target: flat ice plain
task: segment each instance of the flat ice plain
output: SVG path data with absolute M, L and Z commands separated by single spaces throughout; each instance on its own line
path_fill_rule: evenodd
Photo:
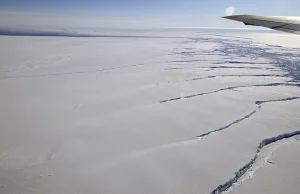
M 300 147 L 300 36 L 279 33 L 224 30 L 164 30 L 160 31 L 120 34 L 100 37 L 34 36 L 0 36 L 0 89 L 1 93 L 0 108 L 0 193 L 44 194 L 79 193 L 135 194 L 252 193 L 299 193 L 300 187 L 299 151 Z

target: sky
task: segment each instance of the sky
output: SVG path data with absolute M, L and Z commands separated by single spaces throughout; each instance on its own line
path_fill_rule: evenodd
M 234 14 L 249 14 L 279 16 L 300 16 L 300 0 L 0 0 L 0 25 L 9 25 L 13 26 L 24 25 L 33 25 L 84 27 L 122 27 L 126 28 L 137 27 L 218 27 L 222 28 L 227 27 L 243 27 L 243 25 L 234 22 L 226 21 L 220 17 L 226 14 L 225 10 L 229 7 L 234 7 Z

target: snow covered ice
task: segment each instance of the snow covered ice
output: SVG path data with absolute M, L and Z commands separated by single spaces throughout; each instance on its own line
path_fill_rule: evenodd
M 296 36 L 254 31 L 230 30 L 177 30 L 132 33 L 115 32 L 102 37 L 89 34 L 89 37 L 63 36 L 0 36 L 0 89 L 1 93 L 0 108 L 0 193 L 91 193 L 127 194 L 204 193 L 252 193 L 254 187 L 256 193 L 273 193 L 278 190 L 296 193 L 299 189 L 299 157 L 296 153 L 299 149 L 300 111 L 300 38 Z M 267 186 L 276 183 L 276 187 Z

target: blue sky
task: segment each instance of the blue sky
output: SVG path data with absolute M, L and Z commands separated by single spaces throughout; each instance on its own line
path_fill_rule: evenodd
M 14 24 L 20 23 L 40 24 L 46 24 L 53 25 L 56 23 L 63 25 L 73 23 L 68 21 L 76 18 L 76 22 L 71 25 L 84 25 L 101 26 L 114 25 L 135 26 L 143 25 L 147 26 L 183 27 L 224 27 L 229 25 L 229 27 L 242 27 L 238 25 L 219 18 L 224 15 L 227 7 L 231 6 L 235 8 L 235 14 L 252 14 L 277 16 L 281 15 L 288 16 L 300 16 L 299 8 L 300 4 L 300 0 L 151 0 L 59 0 L 0 0 L 0 24 L 8 24 L 10 21 Z

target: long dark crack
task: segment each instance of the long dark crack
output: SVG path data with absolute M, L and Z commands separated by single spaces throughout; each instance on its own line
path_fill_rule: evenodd
M 166 68 L 162 70 L 178 70 L 201 69 L 212 69 L 210 70 L 219 69 L 250 69 L 254 70 L 252 69 L 265 70 L 277 70 L 280 68 L 272 67 L 263 67 L 247 66 L 216 66 L 200 67 L 197 66 L 193 67 L 176 67 Z
M 270 70 L 278 70 L 278 68 L 272 67 L 260 67 L 244 66 L 211 66 L 208 68 L 215 69 L 255 69 Z M 263 63 L 258 63 L 261 64 Z M 252 62 L 251 64 L 253 64 Z
M 287 101 L 300 99 L 300 97 L 287 97 L 289 98 L 279 99 L 272 100 L 262 101 L 257 101 L 255 102 L 258 106 L 259 105 L 270 102 L 282 102 Z
M 269 84 L 260 84 L 252 85 L 236 86 L 228 87 L 220 89 L 214 91 L 206 92 L 190 95 L 179 97 L 172 98 L 160 101 L 160 103 L 165 103 L 179 100 L 184 99 L 194 98 L 197 97 L 205 95 L 211 94 L 228 90 L 232 90 L 240 88 L 253 87 L 262 87 L 279 86 L 281 85 L 286 86 L 300 86 L 300 84 L 282 83 L 271 83 Z
M 300 97 L 288 97 L 286 98 L 278 99 L 262 101 L 257 101 L 255 102 L 256 106 L 257 106 L 255 110 L 241 118 L 236 120 L 232 122 L 227 125 L 215 130 L 211 131 L 208 132 L 197 136 L 194 138 L 202 138 L 209 135 L 217 132 L 222 131 L 230 127 L 247 119 L 254 115 L 255 113 L 261 109 L 263 104 L 274 102 L 280 102 L 296 100 L 300 99 Z
M 194 81 L 206 79 L 208 79 L 220 77 L 284 77 L 284 75 L 278 74 L 261 74 L 245 75 L 240 75 L 236 74 L 238 75 L 220 75 L 210 76 L 195 78 L 184 80 L 185 82 Z
M 255 164 L 258 158 L 259 154 L 264 147 L 268 145 L 284 139 L 287 139 L 295 136 L 300 135 L 300 131 L 295 131 L 291 133 L 285 133 L 278 136 L 265 139 L 258 145 L 257 150 L 253 158 L 245 165 L 235 173 L 234 177 L 229 180 L 225 183 L 219 186 L 210 193 L 212 194 L 219 194 L 226 191 L 232 187 L 235 183 L 237 183 L 240 178 Z
M 213 64 L 265 64 L 269 65 L 271 63 L 265 63 L 261 62 L 259 63 L 251 62 L 237 61 L 221 61 L 223 62 L 218 62 Z
M 190 79 L 186 79 L 181 81 L 177 80 L 178 81 L 172 81 L 159 83 L 159 85 L 169 84 L 173 84 L 187 82 L 197 81 L 202 80 L 218 78 L 233 77 L 285 77 L 285 75 L 283 74 L 255 74 L 243 75 L 235 74 L 237 75 L 232 74 L 234 75 L 215 75 L 200 77 L 195 77 Z M 293 81 L 289 81 L 287 82 L 291 82 Z
M 195 137 L 198 138 L 202 138 L 211 134 L 214 133 L 224 130 L 232 126 L 233 125 L 234 125 L 243 121 L 244 120 L 249 118 L 253 115 L 260 109 L 261 109 L 261 105 L 259 105 L 255 110 L 243 117 L 225 126 L 215 130 L 202 134 L 198 136 Z

